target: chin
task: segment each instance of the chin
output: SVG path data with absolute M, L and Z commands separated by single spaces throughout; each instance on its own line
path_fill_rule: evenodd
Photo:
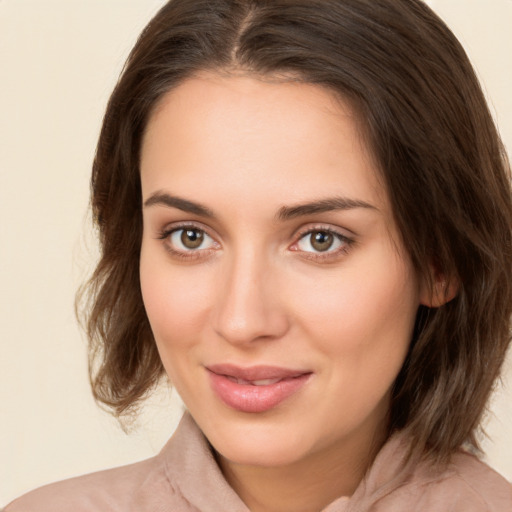
M 222 421 L 212 428 L 200 426 L 207 438 L 218 454 L 233 463 L 242 465 L 271 467 L 287 465 L 296 462 L 306 455 L 308 444 L 303 433 L 298 429 L 293 429 L 288 425 L 277 422 L 259 421 L 256 417 L 247 421 L 235 422 L 230 425 L 228 421 Z
M 303 457 L 302 450 L 305 448 L 299 443 L 292 443 L 284 440 L 280 443 L 278 439 L 273 439 L 271 443 L 267 444 L 258 442 L 243 440 L 231 442 L 218 447 L 214 445 L 215 450 L 224 458 L 235 464 L 247 466 L 272 467 L 286 466 L 295 463 Z

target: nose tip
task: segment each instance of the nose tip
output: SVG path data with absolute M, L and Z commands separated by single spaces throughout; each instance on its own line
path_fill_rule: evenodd
M 288 321 L 285 309 L 280 302 L 280 298 L 275 281 L 268 272 L 250 270 L 245 267 L 245 269 L 233 269 L 229 274 L 219 295 L 215 310 L 214 327 L 217 334 L 230 343 L 239 345 L 250 344 L 258 340 L 269 340 L 281 338 L 288 328 Z

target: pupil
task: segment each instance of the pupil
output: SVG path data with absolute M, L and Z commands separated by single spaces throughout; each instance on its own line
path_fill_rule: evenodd
M 329 249 L 332 245 L 333 241 L 333 235 L 327 232 L 319 231 L 312 234 L 312 245 L 316 250 L 321 251 L 325 251 Z
M 184 246 L 190 249 L 196 248 L 200 246 L 203 240 L 204 236 L 200 231 L 196 230 L 183 230 L 181 237 L 181 240 Z

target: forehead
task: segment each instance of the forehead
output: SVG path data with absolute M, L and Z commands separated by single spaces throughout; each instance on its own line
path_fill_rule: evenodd
M 199 189 L 198 185 L 206 180 L 210 183 L 210 193 L 219 185 L 227 186 L 226 193 L 231 197 L 253 196 L 257 200 L 276 189 L 287 196 L 287 202 L 307 200 L 311 197 L 349 193 L 374 202 L 386 201 L 376 167 L 361 134 L 358 119 L 350 105 L 325 87 L 293 81 L 270 80 L 249 76 L 222 76 L 215 74 L 203 74 L 185 81 L 165 95 L 149 120 L 142 145 L 141 168 L 143 191 L 145 195 L 163 187 L 186 188 L 195 183 L 194 194 L 200 195 L 207 191 Z

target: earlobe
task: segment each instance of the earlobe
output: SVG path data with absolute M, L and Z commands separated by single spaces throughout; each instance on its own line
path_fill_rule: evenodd
M 457 295 L 459 286 L 457 280 L 453 278 L 449 279 L 443 275 L 437 275 L 432 279 L 424 280 L 420 290 L 420 302 L 421 304 L 430 308 L 436 308 L 440 307 L 454 299 Z

